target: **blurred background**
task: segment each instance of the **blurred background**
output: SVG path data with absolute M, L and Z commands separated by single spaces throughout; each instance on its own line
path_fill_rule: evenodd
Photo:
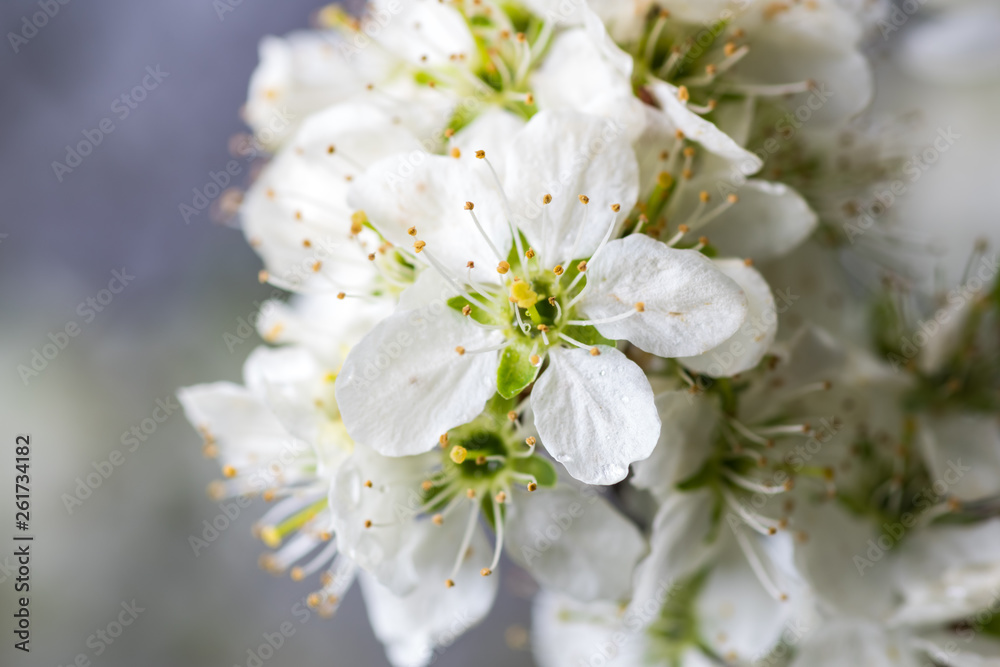
M 187 223 L 179 210 L 230 160 L 226 142 L 243 128 L 238 116 L 261 37 L 307 26 L 317 0 L 174 0 L 167 2 L 41 0 L 58 10 L 41 29 L 26 31 L 24 20 L 40 11 L 38 0 L 7 0 L 0 8 L 5 43 L 0 48 L 3 102 L 0 108 L 0 287 L 0 424 L 0 664 L 21 666 L 104 665 L 247 665 L 249 656 L 283 622 L 292 620 L 296 632 L 266 665 L 387 665 L 355 589 L 334 619 L 301 622 L 290 612 L 311 588 L 267 575 L 256 567 L 262 545 L 249 534 L 260 507 L 245 508 L 197 556 L 188 541 L 223 511 L 204 491 L 218 467 L 200 456 L 201 441 L 171 398 L 179 386 L 240 377 L 242 362 L 259 339 L 228 346 L 223 335 L 234 334 L 271 290 L 257 284 L 258 261 L 237 230 L 211 222 L 206 211 Z M 975 238 L 987 237 L 1000 246 L 996 209 L 1000 131 L 1000 12 L 995 3 L 925 1 L 872 35 L 878 80 L 876 113 L 891 119 L 914 113 L 914 154 L 947 127 L 960 137 L 899 201 L 900 216 L 941 248 L 938 256 L 916 255 L 922 269 L 957 281 Z M 529 616 L 531 585 L 524 574 L 505 568 L 501 599 L 488 621 L 439 654 L 437 665 L 531 665 L 521 641 Z M 30 433 L 32 493 L 31 654 L 14 651 L 12 633 L 15 590 L 12 492 L 15 436 Z M 111 631 L 125 604 L 137 618 L 117 637 L 97 633 Z M 67 157 L 67 147 L 86 139 L 97 145 L 86 156 Z M 107 460 L 114 449 L 123 451 L 117 465 Z

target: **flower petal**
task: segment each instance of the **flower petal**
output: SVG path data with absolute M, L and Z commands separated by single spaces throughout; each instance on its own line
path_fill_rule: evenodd
M 512 141 L 508 155 L 505 185 L 515 212 L 520 215 L 519 225 L 544 266 L 549 268 L 574 258 L 589 257 L 597 248 L 612 222 L 618 217 L 611 210 L 612 204 L 620 204 L 623 218 L 634 204 L 638 193 L 638 168 L 633 150 L 627 139 L 613 122 L 574 112 L 543 112 L 536 115 Z M 589 197 L 588 205 L 580 202 L 580 194 Z M 551 203 L 543 204 L 544 195 L 551 195 Z
M 353 438 L 387 456 L 401 456 L 421 453 L 436 446 L 438 438 L 450 429 L 468 422 L 478 415 L 495 391 L 496 352 L 461 354 L 456 350 L 460 346 L 469 351 L 494 346 L 504 340 L 500 333 L 487 331 L 439 302 L 418 310 L 397 312 L 380 324 L 351 351 L 337 380 L 336 395 L 345 425 Z
M 556 488 L 539 490 L 533 493 L 515 491 L 509 499 L 505 538 L 507 553 L 512 560 L 530 572 L 544 588 L 567 594 L 580 601 L 625 599 L 630 593 L 633 568 L 645 551 L 645 541 L 636 527 L 590 487 L 562 482 Z M 610 543 L 616 545 L 612 551 L 607 548 Z
M 709 238 L 712 245 L 724 256 L 747 258 L 762 262 L 783 256 L 797 247 L 811 235 L 818 225 L 818 217 L 801 195 L 787 185 L 776 182 L 750 180 L 739 187 L 728 187 L 723 197 L 734 193 L 739 200 L 698 231 Z M 718 184 L 724 182 L 728 185 L 729 181 L 715 173 L 702 178 L 700 183 L 693 183 L 685 191 L 689 195 L 680 206 L 676 218 L 684 220 L 685 210 L 692 211 L 698 204 L 697 195 L 703 188 L 712 195 L 723 190 Z
M 965 502 L 980 500 L 1000 495 L 1000 421 L 995 414 L 979 414 L 970 412 L 927 417 L 923 418 L 918 441 L 932 481 L 941 480 L 948 485 L 948 495 Z
M 678 358 L 686 368 L 711 377 L 729 377 L 756 367 L 772 345 L 777 334 L 778 320 L 775 302 L 769 286 L 759 272 L 741 260 L 733 259 L 714 260 L 715 266 L 739 285 L 747 295 L 749 312 L 746 321 L 739 330 L 724 342 L 702 355 Z
M 461 542 L 464 522 L 445 522 L 441 527 L 425 521 L 416 525 L 413 558 L 421 577 L 419 585 L 406 597 L 398 597 L 371 577 L 362 574 L 360 579 L 370 621 L 375 634 L 385 646 L 391 663 L 396 667 L 423 667 L 431 663 L 435 648 L 450 645 L 462 633 L 481 621 L 492 607 L 497 594 L 498 576 L 480 576 L 481 559 L 476 557 L 489 553 L 490 549 L 482 530 L 477 528 L 470 546 L 471 558 L 467 557 L 454 578 L 455 586 L 447 588 L 445 584 L 457 554 L 453 551 Z
M 660 421 L 655 408 L 652 391 L 642 370 L 615 348 L 599 346 L 599 355 L 593 356 L 589 350 L 555 348 L 549 354 L 549 364 L 535 384 L 531 397 L 531 406 L 535 416 L 535 424 L 545 448 L 554 458 L 562 463 L 573 477 L 588 484 L 613 484 L 625 478 L 630 463 L 647 458 L 653 450 L 660 430 Z
M 624 314 L 642 304 L 643 310 L 625 319 L 596 325 L 601 334 L 615 340 L 626 339 L 644 351 L 664 357 L 689 356 L 704 353 L 732 336 L 745 321 L 747 314 L 747 297 L 737 284 L 713 265 L 708 258 L 696 251 L 674 249 L 645 235 L 635 234 L 609 243 L 590 261 L 584 297 L 578 307 L 591 320 L 600 320 Z
M 453 278 L 465 275 L 470 260 L 487 275 L 496 276 L 492 269 L 500 261 L 487 242 L 479 233 L 466 206 L 466 202 L 473 202 L 474 211 L 488 236 L 503 258 L 507 257 L 512 241 L 501 199 L 485 165 L 479 164 L 474 155 L 464 155 L 459 159 L 414 151 L 381 160 L 355 181 L 349 195 L 350 205 L 365 211 L 371 223 L 395 246 L 412 249 L 416 240 L 426 242 L 426 252 L 436 258 Z M 411 227 L 416 229 L 415 237 L 408 234 Z

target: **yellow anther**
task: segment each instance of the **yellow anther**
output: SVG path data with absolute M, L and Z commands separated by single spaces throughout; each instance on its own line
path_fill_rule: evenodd
M 370 529 L 374 523 L 370 520 L 366 519 L 363 524 L 366 529 Z
M 346 298 L 346 293 L 344 292 L 340 292 L 336 295 L 339 300 L 344 300 L 342 299 Z
M 269 278 L 269 273 L 265 270 L 261 270 L 258 274 L 258 279 L 259 283 L 264 284 L 268 282 Z
M 368 221 L 366 214 L 363 210 L 355 211 L 351 216 L 351 226 L 350 230 L 352 235 L 360 234 L 364 226 Z
M 541 359 L 539 355 L 535 354 L 530 356 L 529 360 L 532 366 L 536 366 L 536 367 L 541 363 Z
M 598 356 L 601 354 L 599 348 L 595 346 L 595 347 L 590 348 L 589 353 L 590 351 L 591 356 Z
M 467 201 L 464 206 L 465 210 L 470 210 L 470 211 L 474 209 L 474 203 L 470 201 Z
M 371 480 L 367 480 L 364 482 L 364 486 L 367 488 L 372 488 L 373 486 L 373 484 Z
M 563 275 L 564 271 L 563 267 L 560 265 L 556 265 L 553 269 L 553 273 L 558 276 L 559 276 Z
M 504 261 L 500 261 L 497 267 L 497 272 L 502 275 L 508 273 L 510 266 L 508 262 Z
M 589 204 L 589 197 L 586 196 L 581 194 L 578 198 L 581 203 L 587 205 L 585 204 Z
M 222 469 L 223 476 L 227 478 L 232 478 L 237 475 L 237 471 L 234 466 L 229 465 L 225 465 Z
M 531 482 L 527 485 L 527 489 L 529 492 L 533 492 L 537 490 L 538 486 L 535 482 Z
M 462 346 L 456 346 L 455 350 L 458 355 L 460 356 L 464 355 L 466 351 L 464 347 Z
M 582 273 L 586 272 L 588 265 L 586 260 L 582 260 L 582 261 L 578 263 L 577 268 L 578 271 Z
M 529 446 L 534 446 L 536 443 L 536 439 L 532 436 L 530 436 L 525 439 L 526 444 Z
M 442 514 L 436 514 L 432 516 L 432 521 L 435 525 L 439 526 L 443 525 L 444 519 L 444 518 Z
M 411 226 L 407 231 L 408 235 L 412 236 L 416 236 L 417 232 L 417 230 L 415 226 Z
M 483 159 L 487 156 L 484 150 L 477 150 L 475 153 L 476 158 L 479 159 Z
M 274 549 L 281 545 L 282 539 L 281 535 L 275 526 L 266 526 L 261 529 L 260 538 L 267 547 Z
M 457 159 L 461 157 L 461 152 L 459 148 L 457 147 L 453 147 L 450 152 L 451 156 L 452 157 Z
M 460 464 L 464 463 L 467 457 L 468 453 L 467 449 L 459 445 L 454 445 L 449 454 L 449 458 L 456 464 Z
M 414 248 L 416 253 L 420 253 L 424 248 L 426 246 L 426 242 L 422 241 L 423 240 L 419 240 L 414 243 Z
M 472 310 L 470 305 L 464 305 L 461 311 L 464 316 L 468 316 L 471 314 L 471 310 Z
M 542 200 L 543 204 L 547 205 L 547 204 L 551 203 L 552 199 L 552 195 L 550 194 L 545 194 Z
M 683 102 L 686 102 L 690 100 L 690 95 L 689 91 L 686 86 L 681 85 L 678 89 L 677 95 L 679 100 Z
M 488 568 L 482 568 L 480 572 L 481 576 L 486 577 L 491 575 L 492 571 Z

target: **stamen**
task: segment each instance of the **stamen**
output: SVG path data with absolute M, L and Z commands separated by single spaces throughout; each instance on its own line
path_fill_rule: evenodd
M 477 523 L 479 512 L 479 503 L 473 501 L 466 528 L 453 569 L 446 583 L 450 587 L 454 585 L 454 580 L 458 573 L 472 540 Z
M 605 324 L 623 320 L 645 311 L 645 306 L 643 302 L 637 302 L 634 306 L 633 310 L 614 316 L 600 319 L 584 320 L 568 320 L 566 324 L 584 326 L 592 326 L 600 324 Z
M 738 543 L 753 571 L 764 588 L 773 599 L 780 601 L 784 601 L 788 599 L 787 595 L 779 590 L 776 584 L 773 582 L 760 558 L 749 542 L 749 538 L 745 535 L 737 527 L 732 527 Z
M 469 212 L 476 227 L 480 234 L 487 243 L 499 262 L 504 262 L 503 257 L 492 241 L 486 233 L 479 221 L 477 216 L 474 211 L 474 205 L 471 201 L 465 203 L 465 209 Z

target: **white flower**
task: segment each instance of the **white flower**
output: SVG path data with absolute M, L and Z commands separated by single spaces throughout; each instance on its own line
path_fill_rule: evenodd
M 714 538 L 707 535 L 711 502 L 703 503 L 693 496 L 683 504 L 672 503 L 664 505 L 653 528 L 652 551 L 637 572 L 631 603 L 627 608 L 605 602 L 583 604 L 546 591 L 540 595 L 534 610 L 534 650 L 541 667 L 571 667 L 598 664 L 620 667 L 651 667 L 664 664 L 697 667 L 721 663 L 748 664 L 764 655 L 776 645 L 796 608 L 792 600 L 775 600 L 758 583 L 757 577 L 728 532 Z M 790 540 L 781 538 L 779 551 L 790 552 Z M 772 550 L 780 544 L 771 542 Z
M 470 557 L 487 577 L 496 573 L 504 547 L 509 557 L 534 575 L 542 584 L 584 600 L 626 597 L 630 586 L 632 569 L 646 549 L 638 530 L 592 489 L 567 481 L 558 482 L 552 465 L 534 453 L 536 440 L 504 414 L 489 413 L 447 434 L 442 451 L 404 457 L 385 457 L 359 444 L 350 460 L 341 469 L 331 491 L 332 518 L 342 548 L 389 590 L 405 596 L 432 576 L 438 586 L 454 587 L 472 540 L 484 541 L 480 517 L 485 517 L 495 534 L 493 554 L 480 549 Z M 434 545 L 424 547 L 427 559 L 436 558 L 434 567 L 416 562 L 413 555 L 428 526 L 457 525 L 464 529 L 440 531 Z M 613 539 L 617 547 L 613 553 L 605 549 L 603 539 Z M 470 591 L 458 590 L 451 595 L 466 596 Z
M 444 288 L 440 298 L 418 310 L 401 310 L 378 326 L 350 355 L 338 380 L 338 399 L 353 437 L 387 455 L 415 454 L 431 448 L 439 435 L 474 418 L 494 392 L 513 398 L 537 379 L 531 398 L 535 424 L 549 452 L 582 482 L 607 484 L 623 479 L 629 463 L 649 456 L 659 430 L 649 385 L 641 369 L 610 344 L 625 339 L 641 349 L 664 358 L 706 353 L 738 330 L 747 315 L 746 294 L 704 256 L 693 250 L 677 250 L 638 233 L 609 241 L 620 233 L 620 210 L 629 210 L 636 197 L 637 168 L 631 146 L 607 121 L 572 113 L 541 112 L 510 141 L 502 180 L 490 163 L 430 156 L 401 178 L 399 159 L 382 160 L 357 181 L 351 200 L 397 249 L 413 243 L 412 261 L 432 266 Z
M 225 480 L 213 483 L 209 492 L 216 498 L 261 494 L 267 501 L 276 503 L 257 523 L 260 538 L 275 551 L 262 558 L 262 566 L 275 573 L 290 571 L 296 581 L 322 570 L 322 588 L 309 597 L 310 605 L 331 614 L 354 579 L 355 565 L 350 559 L 339 554 L 331 532 L 331 516 L 326 499 L 330 482 L 354 447 L 341 423 L 333 395 L 333 377 L 305 349 L 292 347 L 277 349 L 260 347 L 248 357 L 245 368 L 245 386 L 222 382 L 185 388 L 177 394 L 189 420 L 204 435 L 206 454 L 220 459 Z
M 393 252 L 382 245 L 380 241 L 347 206 L 347 193 L 352 181 L 363 173 L 367 166 L 389 155 L 400 153 L 423 155 L 423 147 L 411 133 L 377 108 L 363 104 L 341 104 L 310 117 L 276 159 L 267 165 L 248 193 L 241 209 L 242 227 L 249 242 L 264 259 L 266 271 L 261 278 L 279 287 L 294 290 L 312 289 L 355 296 L 392 291 L 409 284 L 413 279 Z

